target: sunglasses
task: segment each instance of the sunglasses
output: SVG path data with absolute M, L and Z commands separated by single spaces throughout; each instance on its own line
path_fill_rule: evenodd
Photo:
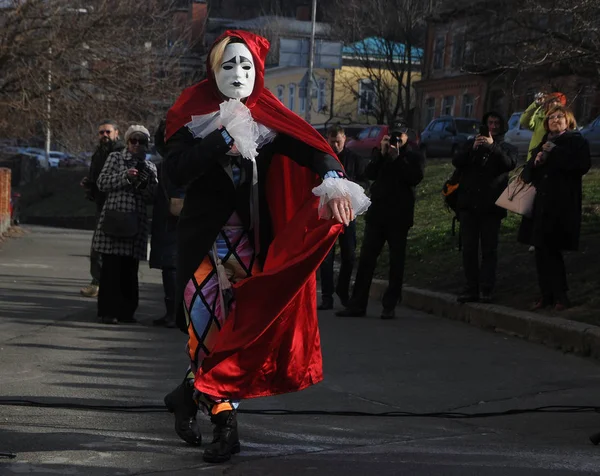
M 108 130 L 100 130 L 99 133 L 99 135 L 109 135 L 114 131 Z
M 563 119 L 567 116 L 560 114 L 556 115 L 552 115 L 547 118 L 552 121 L 557 120 Z
M 148 140 L 147 139 L 143 139 L 131 138 L 130 140 L 129 138 L 129 143 L 133 145 L 146 145 L 148 144 Z

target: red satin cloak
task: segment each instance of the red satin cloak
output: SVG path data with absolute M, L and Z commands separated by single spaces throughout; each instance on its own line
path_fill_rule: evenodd
M 212 354 L 205 359 L 196 375 L 195 384 L 197 389 L 209 395 L 239 399 L 293 392 L 323 380 L 322 363 L 316 306 L 316 285 L 315 272 L 337 238 L 342 226 L 331 221 L 318 219 L 318 198 L 312 194 L 312 188 L 321 182 L 314 173 L 282 155 L 275 155 L 270 166 L 267 179 L 267 195 L 274 235 L 261 273 L 235 284 L 236 304 L 227 319 Z M 264 88 L 264 63 L 269 47 L 267 39 L 245 31 L 233 30 L 224 33 L 215 43 L 225 36 L 241 38 L 252 53 L 256 70 L 255 88 L 245 103 L 256 121 L 278 132 L 287 134 L 331 156 L 337 157 L 324 138 L 306 122 L 287 108 L 269 91 Z M 217 111 L 222 100 L 209 65 L 207 79 L 185 90 L 167 114 L 166 133 L 167 139 L 191 120 L 191 116 L 206 114 Z

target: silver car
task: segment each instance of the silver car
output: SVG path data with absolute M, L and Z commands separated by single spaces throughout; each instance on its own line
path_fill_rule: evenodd
M 592 157 L 600 155 L 600 116 L 599 116 L 581 130 L 582 135 L 588 140 Z
M 520 125 L 520 119 L 523 112 L 514 112 L 511 116 L 508 122 L 508 130 L 505 135 L 505 141 L 517 147 L 519 156 L 525 158 L 527 157 L 529 149 L 529 145 L 533 134 L 532 131 Z

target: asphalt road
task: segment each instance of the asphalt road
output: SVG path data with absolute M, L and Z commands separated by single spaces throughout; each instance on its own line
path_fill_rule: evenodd
M 347 416 L 328 414 L 264 415 L 263 410 L 378 413 L 497 412 L 551 405 L 597 405 L 600 401 L 599 364 L 514 338 L 404 309 L 394 321 L 378 320 L 379 308 L 374 303 L 367 318 L 341 319 L 326 311 L 320 316 L 326 377 L 324 383 L 296 394 L 242 402 L 242 410 L 253 412 L 239 415 L 242 451 L 229 465 L 213 466 L 203 463 L 200 449 L 186 446 L 173 432 L 171 415 L 165 412 L 135 413 L 0 405 L 0 452 L 16 453 L 16 459 L 0 459 L 0 475 L 224 475 L 416 475 L 420 476 L 521 475 L 567 476 L 600 474 L 600 448 L 592 446 L 587 437 L 600 429 L 600 415 L 589 413 L 539 413 L 483 418 L 456 419 L 412 416 Z M 79 296 L 78 289 L 89 281 L 87 255 L 91 236 L 89 232 L 32 227 L 25 236 L 5 242 L 0 249 L 0 399 L 28 399 L 60 405 L 160 405 L 164 394 L 179 383 L 185 369 L 184 336 L 177 330 L 155 329 L 149 322 L 163 312 L 159 272 L 141 265 L 141 304 L 138 325 L 105 326 L 96 322 L 94 301 Z M 203 420 L 202 430 L 208 440 L 211 426 Z

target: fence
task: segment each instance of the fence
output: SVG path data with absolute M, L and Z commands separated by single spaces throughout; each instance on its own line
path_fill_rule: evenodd
M 10 205 L 11 197 L 11 170 L 7 168 L 0 168 L 0 237 L 7 231 L 11 224 L 11 209 Z

